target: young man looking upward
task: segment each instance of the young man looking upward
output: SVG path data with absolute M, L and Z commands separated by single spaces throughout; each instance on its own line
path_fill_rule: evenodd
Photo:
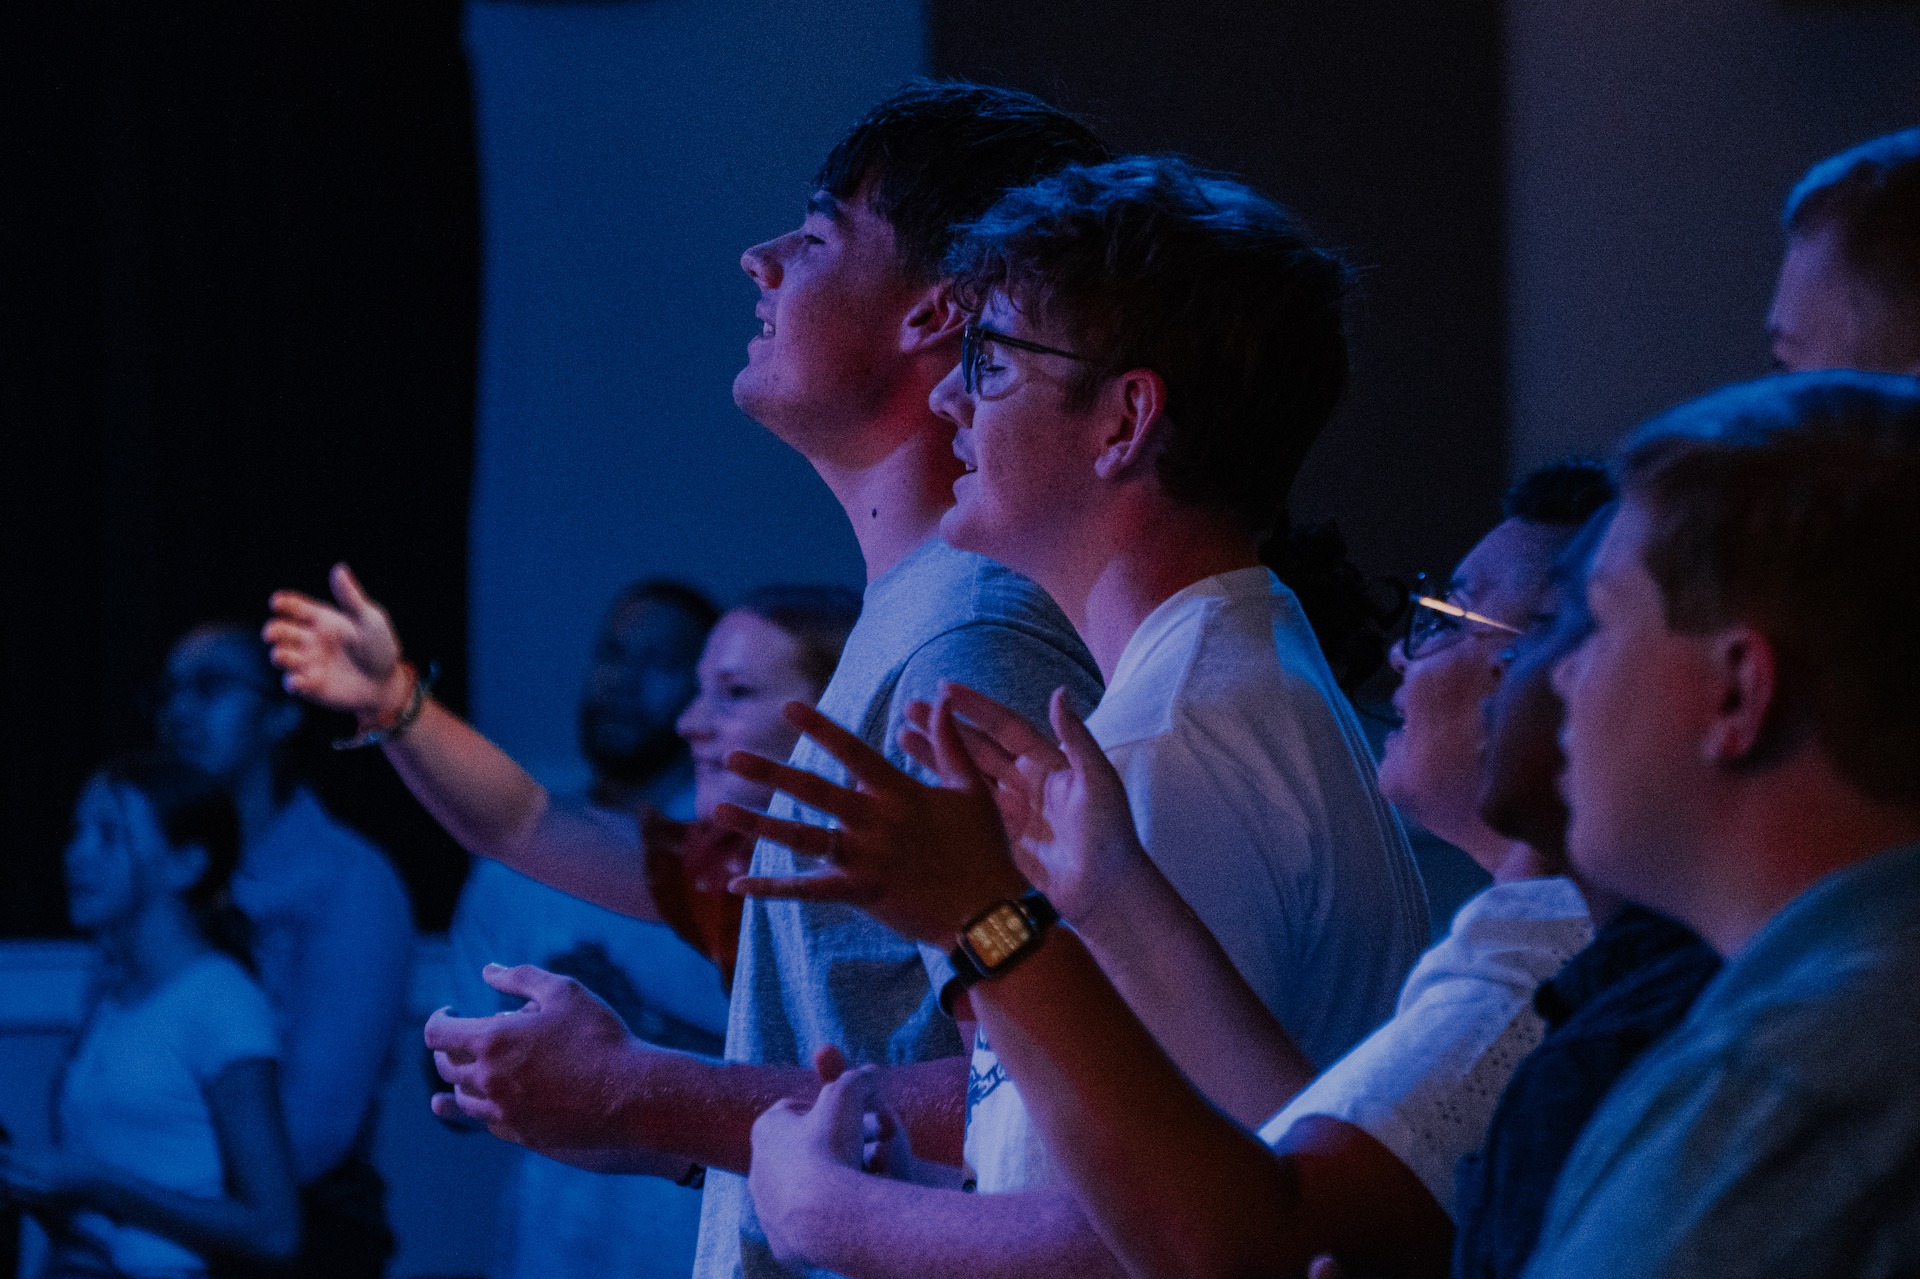
M 1088 727 L 1125 778 L 1135 821 L 1155 862 L 1315 1066 L 1328 1064 L 1392 1013 L 1399 984 L 1426 941 L 1426 902 L 1398 825 L 1376 787 L 1365 741 L 1293 596 L 1258 559 L 1261 538 L 1279 525 L 1297 467 L 1339 400 L 1347 378 L 1342 265 L 1309 242 L 1289 215 L 1241 185 L 1166 158 L 1133 158 L 1065 172 L 1010 194 L 970 229 L 951 257 L 958 296 L 979 315 L 969 328 L 966 360 L 934 391 L 934 407 L 958 426 L 953 448 L 967 466 L 941 528 L 949 543 L 991 555 L 1038 580 L 1070 615 L 1109 683 Z M 793 1204 L 795 1212 L 842 1214 L 839 1230 L 814 1229 L 811 1262 L 856 1275 L 1085 1273 L 1114 1265 L 1056 1180 L 1014 1088 L 983 1037 L 975 1048 L 966 1155 L 984 1194 L 869 1180 L 857 1202 Z M 1064 884 L 1050 885 L 1056 905 L 1083 933 L 1175 1056 L 1207 1032 L 1153 960 L 1154 931 L 1094 913 Z M 1037 733 L 983 697 L 958 693 L 956 704 L 1004 739 Z M 1270 1090 L 1215 1095 L 1216 1102 L 1257 1121 L 1272 1111 Z M 787 890 L 817 894 L 860 885 L 833 878 L 793 882 Z M 755 1175 L 756 1192 L 789 1207 L 773 1176 Z
M 823 165 L 800 227 L 745 252 L 741 265 L 760 288 L 760 333 L 733 388 L 739 406 L 808 458 L 849 514 L 870 578 L 862 614 L 820 707 L 874 745 L 893 752 L 905 707 L 949 678 L 977 681 L 1028 714 L 1041 714 L 1050 689 L 1064 683 L 1083 706 L 1098 699 L 1098 672 L 1060 611 L 1032 582 L 936 537 L 961 467 L 951 452 L 952 426 L 928 409 L 928 394 L 957 362 L 964 316 L 940 267 L 958 225 L 980 215 L 1004 191 L 1072 163 L 1104 160 L 1105 149 L 1086 128 L 1028 95 L 964 84 L 916 84 L 880 105 L 842 140 Z M 752 1119 L 781 1096 L 813 1094 L 812 1054 L 832 1044 L 856 1061 L 908 1066 L 888 1074 L 902 1110 L 929 1119 L 921 1139 L 957 1159 L 966 1066 L 954 1024 L 938 1007 L 916 947 L 849 907 L 750 901 L 744 919 L 724 1064 L 644 1046 L 577 984 L 533 969 L 487 970 L 494 986 L 532 1001 L 514 1018 L 433 1018 L 427 1038 L 455 1092 L 442 1101 L 543 1152 L 600 1167 L 687 1173 L 689 1162 L 745 1172 Z M 544 793 L 507 758 L 431 701 L 416 721 L 382 746 L 423 802 L 471 849 L 630 913 L 650 913 L 638 851 L 555 821 Z M 368 728 L 394 722 L 414 688 L 384 615 L 342 570 L 334 582 L 342 609 L 283 594 L 268 632 L 295 691 L 359 713 Z M 708 1182 L 696 1275 L 777 1272 L 751 1214 L 742 1177 L 718 1174 Z M 842 777 L 839 766 L 805 741 L 792 757 L 799 766 Z M 786 850 L 762 846 L 754 867 L 776 875 L 794 869 Z

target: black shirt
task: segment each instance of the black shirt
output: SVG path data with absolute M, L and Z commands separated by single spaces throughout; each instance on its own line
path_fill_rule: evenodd
M 1649 1046 L 1679 1023 L 1720 966 L 1719 956 L 1690 931 L 1664 917 L 1636 907 L 1626 907 L 1553 978 L 1535 991 L 1535 1007 L 1549 1028 L 1540 1045 L 1519 1065 L 1497 1105 L 1483 1151 L 1461 1159 L 1457 1171 L 1457 1234 L 1454 1265 L 1455 1279 L 1518 1279 L 1534 1249 L 1558 1175 L 1581 1132 L 1613 1084 Z

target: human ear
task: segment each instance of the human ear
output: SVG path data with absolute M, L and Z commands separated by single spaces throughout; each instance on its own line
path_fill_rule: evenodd
M 904 353 L 915 354 L 941 347 L 960 336 L 968 320 L 968 313 L 955 299 L 950 281 L 942 280 L 927 288 L 913 303 L 902 322 L 901 348 Z
M 1718 692 L 1718 703 L 1709 722 L 1703 745 L 1707 763 L 1729 765 L 1750 761 L 1759 749 L 1770 720 L 1777 717 L 1778 660 L 1773 646 L 1764 635 L 1748 626 L 1732 626 L 1706 638 L 1706 660 Z
M 1096 474 L 1103 479 L 1119 478 L 1132 468 L 1153 456 L 1168 425 L 1165 412 L 1167 388 L 1159 374 L 1147 369 L 1134 369 L 1117 375 L 1102 397 L 1111 402 L 1114 410 L 1108 418 L 1110 424 L 1095 463 Z

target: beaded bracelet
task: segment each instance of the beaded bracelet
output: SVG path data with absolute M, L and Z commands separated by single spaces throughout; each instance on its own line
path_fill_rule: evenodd
M 412 677 L 413 685 L 407 703 L 390 724 L 363 730 L 353 737 L 333 740 L 332 745 L 335 750 L 353 750 L 377 745 L 396 739 L 417 721 L 424 709 L 432 688 L 439 674 L 438 663 L 430 661 L 424 678 L 410 662 L 401 663 Z

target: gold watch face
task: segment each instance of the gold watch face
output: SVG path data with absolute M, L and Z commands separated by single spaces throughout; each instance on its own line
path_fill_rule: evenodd
M 1001 902 L 970 924 L 964 934 L 968 947 L 983 969 L 993 971 L 1005 963 L 1033 938 L 1034 930 L 1024 913 L 1013 902 Z

